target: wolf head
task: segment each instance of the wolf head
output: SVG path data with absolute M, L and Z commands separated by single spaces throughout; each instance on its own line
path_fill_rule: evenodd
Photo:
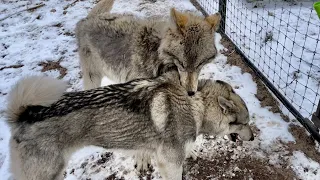
M 249 114 L 248 109 L 245 103 L 239 95 L 235 93 L 232 87 L 228 83 L 221 81 L 202 80 L 199 82 L 199 86 L 198 90 L 202 93 L 204 104 L 204 119 L 202 125 L 201 132 L 221 136 L 228 135 L 231 140 L 234 141 L 238 138 L 246 141 L 255 139 L 254 138 L 252 131 L 249 125 Z
M 196 92 L 198 83 L 198 76 L 201 69 L 204 65 L 208 63 L 217 55 L 217 51 L 215 45 L 214 38 L 214 34 L 219 25 L 221 17 L 219 13 L 209 16 L 205 18 L 191 14 L 187 13 L 182 13 L 177 11 L 173 8 L 171 11 L 171 17 L 173 25 L 166 31 L 165 37 L 162 41 L 160 46 L 159 51 L 160 58 L 165 60 L 165 63 L 171 63 L 177 66 L 179 72 L 181 85 L 187 89 L 189 95 L 192 96 Z

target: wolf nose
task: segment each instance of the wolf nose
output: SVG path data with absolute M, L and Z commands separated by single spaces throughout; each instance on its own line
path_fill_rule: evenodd
M 188 91 L 188 95 L 191 96 L 192 96 L 196 93 L 192 91 Z

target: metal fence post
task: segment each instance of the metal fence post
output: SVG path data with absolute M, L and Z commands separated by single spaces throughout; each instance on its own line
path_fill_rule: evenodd
M 219 0 L 219 12 L 221 16 L 221 19 L 219 29 L 222 33 L 225 33 L 226 18 L 226 14 L 227 0 Z
M 320 128 L 320 100 L 319 100 L 316 112 L 313 113 L 312 117 L 311 121 L 312 119 L 312 121 L 319 130 Z

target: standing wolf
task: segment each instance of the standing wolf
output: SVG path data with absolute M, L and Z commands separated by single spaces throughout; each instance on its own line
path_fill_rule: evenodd
M 182 180 L 182 164 L 189 152 L 189 148 L 199 134 L 206 133 L 213 135 L 221 135 L 235 133 L 244 140 L 253 140 L 253 134 L 248 124 L 249 116 L 245 103 L 232 89 L 230 85 L 221 81 L 204 80 L 199 83 L 199 91 L 192 97 L 186 95 L 185 90 L 182 86 L 174 84 L 178 80 L 178 73 L 166 75 L 153 79 L 142 79 L 80 92 L 73 92 L 65 93 L 66 84 L 61 81 L 46 77 L 30 77 L 19 81 L 9 94 L 8 109 L 8 121 L 12 130 L 12 135 L 10 140 L 11 172 L 16 180 L 52 180 L 63 179 L 63 172 L 71 154 L 78 149 L 84 146 L 91 145 L 99 146 L 108 149 L 115 149 L 139 151 L 146 151 L 154 154 L 161 175 L 164 179 L 177 180 Z
M 205 18 L 189 13 L 182 13 L 171 8 L 171 16 L 172 22 L 162 21 L 151 19 L 144 20 L 128 15 L 110 14 L 109 12 L 113 4 L 113 0 L 101 0 L 92 10 L 86 18 L 78 22 L 76 28 L 76 35 L 78 43 L 85 90 L 99 87 L 103 76 L 106 76 L 115 82 L 126 82 L 138 78 L 147 78 L 156 77 L 168 68 L 174 65 L 178 69 L 181 83 L 187 90 L 189 95 L 193 95 L 197 89 L 198 79 L 199 72 L 204 65 L 208 63 L 218 54 L 215 45 L 214 34 L 220 22 L 220 15 L 217 13 Z

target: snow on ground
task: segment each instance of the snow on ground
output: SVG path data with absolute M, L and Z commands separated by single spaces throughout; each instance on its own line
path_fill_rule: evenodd
M 299 152 L 295 151 L 291 160 L 292 162 L 292 167 L 297 174 L 301 177 L 304 177 L 304 179 L 309 180 L 313 180 L 320 179 L 320 172 L 319 174 L 320 168 L 319 163 L 309 159 L 303 153 Z
M 4 114 L 6 103 L 6 96 L 13 84 L 20 78 L 26 75 L 41 73 L 68 81 L 72 87 L 68 91 L 82 90 L 77 48 L 74 33 L 74 29 L 76 22 L 85 17 L 94 4 L 93 0 L 87 1 L 55 0 L 34 0 L 30 1 L 8 0 L 0 5 L 0 19 L 24 9 L 29 8 L 41 3 L 46 5 L 32 11 L 25 11 L 14 15 L 0 22 L 0 114 L 0 179 L 9 179 L 10 175 L 8 172 L 9 160 L 8 142 L 10 137 L 9 127 L 4 122 L 5 118 Z M 224 80 L 232 85 L 237 93 L 244 99 L 248 106 L 251 118 L 251 124 L 257 127 L 260 131 L 255 141 L 251 142 L 245 142 L 239 151 L 245 155 L 250 155 L 262 158 L 269 158 L 271 164 L 279 165 L 279 155 L 288 153 L 278 151 L 283 147 L 278 141 L 287 142 L 295 140 L 288 130 L 289 123 L 282 120 L 279 114 L 275 114 L 260 106 L 260 102 L 255 96 L 257 88 L 250 74 L 246 73 L 242 74 L 240 67 L 226 65 L 227 57 L 221 54 L 212 63 L 205 66 L 201 73 L 201 78 L 207 78 Z M 101 148 L 95 147 L 86 147 L 73 155 L 66 171 L 66 179 L 70 180 L 77 179 L 102 179 L 115 177 L 129 179 L 139 179 L 134 169 L 134 163 L 132 158 L 117 152 L 111 153 Z M 124 13 L 130 13 L 143 18 L 153 16 L 168 17 L 170 7 L 175 7 L 179 10 L 190 11 L 196 11 L 195 7 L 187 0 L 159 0 L 154 3 L 142 0 L 117 0 L 111 12 Z M 315 169 L 319 168 L 319 164 L 309 159 L 302 152 L 298 151 L 291 156 L 290 164 L 300 178 L 307 179 L 319 177 L 320 173 Z M 227 153 L 230 143 L 222 138 L 208 140 L 200 136 L 197 141 L 197 149 L 202 150 L 200 157 L 213 157 L 217 150 L 223 148 Z M 216 34 L 217 46 L 219 50 L 224 50 L 223 46 L 219 43 L 221 36 Z M 156 167 L 152 176 L 155 180 L 160 178 Z M 104 78 L 102 85 L 113 83 Z M 312 173 L 303 171 L 306 167 L 312 169 Z M 66 67 L 66 75 L 60 70 Z

